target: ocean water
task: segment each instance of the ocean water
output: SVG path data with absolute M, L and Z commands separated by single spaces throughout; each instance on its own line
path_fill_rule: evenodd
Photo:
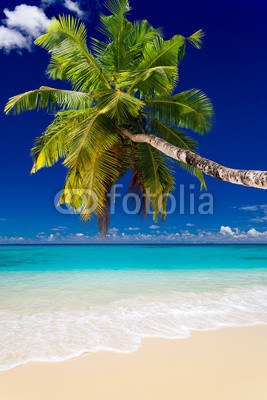
M 30 361 L 58 361 L 75 357 L 84 353 L 105 350 L 128 352 L 138 349 L 144 337 L 188 338 L 194 330 L 212 330 L 222 327 L 267 324 L 267 246 L 263 245 L 227 245 L 188 245 L 184 246 L 164 245 L 112 245 L 56 246 L 0 246 L 0 370 L 5 370 Z

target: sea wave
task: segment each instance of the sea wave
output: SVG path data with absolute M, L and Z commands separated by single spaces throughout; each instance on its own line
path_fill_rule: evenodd
M 0 370 L 6 370 L 31 361 L 44 362 L 64 360 L 79 356 L 84 353 L 102 350 L 121 352 L 131 352 L 136 350 L 140 347 L 143 337 L 178 338 L 189 338 L 194 330 L 213 330 L 222 327 L 255 325 L 260 324 L 267 324 L 267 286 L 252 286 L 250 287 L 224 290 L 220 292 L 176 292 L 157 295 L 137 295 L 111 302 L 107 304 L 78 307 L 73 307 L 48 310 L 24 309 L 11 310 L 5 309 L 0 310 L 0 329 L 1 333 L 0 354 Z

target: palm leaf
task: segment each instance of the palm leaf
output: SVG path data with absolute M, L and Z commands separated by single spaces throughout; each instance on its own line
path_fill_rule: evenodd
M 28 110 L 39 109 L 45 108 L 49 111 L 54 111 L 58 105 L 60 108 L 73 109 L 83 109 L 90 106 L 91 102 L 90 98 L 87 93 L 80 92 L 76 91 L 64 90 L 43 86 L 38 89 L 27 92 L 11 97 L 6 105 L 4 110 L 6 114 L 10 114 L 12 112 L 16 115 Z
M 200 49 L 202 47 L 203 39 L 205 35 L 203 30 L 201 29 L 199 30 L 187 38 L 187 39 L 192 45 L 198 49 Z
M 96 59 L 88 49 L 86 42 L 86 28 L 79 20 L 69 16 L 68 17 L 60 16 L 59 19 L 53 19 L 46 33 L 37 38 L 34 43 L 48 50 L 52 57 L 48 70 L 50 77 L 54 78 L 66 79 L 70 81 L 76 89 L 87 91 L 93 88 L 104 87 L 109 87 L 109 83 Z
M 109 204 L 110 200 L 109 195 L 111 188 L 114 184 L 121 176 L 124 170 L 124 166 L 120 157 L 118 157 L 117 151 L 118 147 L 114 146 L 111 150 L 95 153 L 88 153 L 86 165 L 83 160 L 81 166 L 79 163 L 73 168 L 71 168 L 67 176 L 65 184 L 60 197 L 59 204 L 68 204 L 76 211 L 80 213 L 82 219 L 86 221 L 91 218 L 94 213 L 99 219 L 99 226 L 101 233 L 107 233 L 109 218 Z
M 153 42 L 149 42 L 145 47 L 143 55 L 143 59 L 139 65 L 139 69 L 145 69 L 152 68 L 158 66 L 173 66 L 177 67 L 179 59 L 178 55 L 179 53 L 179 49 L 183 46 L 185 42 L 185 38 L 180 35 L 175 35 L 172 39 L 168 40 L 164 40 L 160 37 L 155 38 Z
M 207 190 L 207 187 L 205 179 L 203 174 L 202 171 L 201 171 L 190 165 L 180 162 L 179 163 L 180 167 L 185 170 L 185 171 L 198 179 L 200 184 L 200 190 L 205 189 L 203 190 Z
M 132 25 L 132 31 L 127 37 L 125 41 L 125 50 L 127 57 L 125 64 L 125 69 L 134 69 L 140 63 L 143 58 L 143 52 L 145 47 L 148 43 L 152 43 L 155 39 L 161 37 L 162 33 L 159 28 L 155 29 L 154 27 L 149 24 L 147 20 L 143 20 L 141 21 L 135 21 Z
M 92 111 L 87 109 L 86 110 L 58 112 L 54 120 L 48 127 L 42 136 L 38 137 L 35 142 L 35 146 L 33 147 L 31 152 L 34 162 L 34 164 L 31 172 L 34 173 L 44 167 L 50 167 L 60 159 L 66 157 L 71 150 L 67 144 L 67 139 L 71 132 L 76 129 L 84 118 L 88 118 Z
M 106 36 L 109 40 L 108 53 L 105 54 L 108 56 L 108 63 L 102 57 L 102 62 L 107 66 L 112 64 L 112 72 L 115 76 L 120 70 L 125 68 L 125 59 L 127 59 L 127 53 L 125 50 L 125 41 L 127 37 L 132 31 L 133 27 L 131 22 L 126 19 L 125 15 L 130 9 L 128 1 L 124 0 L 110 0 L 106 3 L 106 7 L 112 14 L 107 16 L 102 14 L 100 17 L 100 24 L 99 28 L 100 32 Z
M 176 35 L 172 39 L 165 41 L 162 37 L 157 37 L 151 42 L 147 43 L 143 51 L 142 59 L 137 68 L 139 71 L 146 71 L 158 67 L 162 68 L 159 70 L 154 70 L 153 74 L 150 75 L 150 79 L 154 78 L 154 81 L 160 82 L 160 80 L 164 80 L 165 90 L 155 90 L 155 95 L 165 94 L 172 91 L 174 88 L 178 78 L 178 69 L 177 67 L 179 59 L 179 50 L 185 45 L 185 38 L 180 35 Z M 130 91 L 135 88 L 139 89 L 146 95 L 150 95 L 151 85 L 148 78 L 144 85 L 142 73 L 137 81 L 135 81 L 130 89 Z M 163 67 L 175 67 L 172 69 L 163 69 Z
M 149 95 L 157 93 L 163 94 L 169 92 L 175 84 L 178 76 L 177 67 L 171 66 L 157 66 L 144 70 L 126 71 L 118 75 L 117 82 L 117 88 L 123 88 L 130 93 L 133 90 L 141 92 L 143 97 Z
M 167 165 L 164 156 L 156 149 L 145 143 L 142 143 L 137 145 L 135 164 L 136 173 L 139 175 L 140 189 L 142 191 L 144 190 L 154 210 L 153 217 L 155 221 L 159 213 L 161 213 L 163 219 L 166 217 L 166 208 L 168 196 L 174 186 L 174 181 L 171 170 Z
M 190 129 L 196 132 L 203 134 L 209 131 L 212 125 L 213 117 L 213 108 L 211 102 L 205 94 L 198 90 L 193 89 L 183 92 L 181 92 L 173 96 L 153 99 L 147 101 L 150 112 L 158 118 L 169 123 L 169 124 Z
M 67 146 L 71 149 L 67 157 L 64 161 L 64 165 L 71 169 L 79 164 L 82 169 L 87 166 L 88 157 L 93 157 L 97 153 L 101 154 L 104 150 L 108 150 L 113 146 L 120 141 L 120 136 L 116 132 L 116 128 L 110 120 L 101 112 L 95 109 L 95 111 L 75 127 L 68 136 Z
M 110 11 L 113 16 L 122 15 L 120 14 L 124 15 L 130 11 L 131 9 L 130 5 L 128 0 L 109 0 L 105 2 L 105 7 Z
M 111 90 L 103 90 L 99 93 L 97 98 L 99 110 L 101 108 L 101 112 L 107 114 L 111 118 L 115 118 L 118 122 L 118 123 L 122 124 L 132 118 L 136 118 L 140 115 L 142 107 L 144 107 L 145 103 L 139 99 L 128 94 L 120 90 L 109 89 Z
M 149 129 L 155 134 L 162 138 L 171 144 L 180 148 L 181 148 L 196 152 L 197 148 L 197 142 L 192 138 L 188 136 L 182 131 L 172 127 L 166 123 L 153 117 L 150 117 L 150 125 Z

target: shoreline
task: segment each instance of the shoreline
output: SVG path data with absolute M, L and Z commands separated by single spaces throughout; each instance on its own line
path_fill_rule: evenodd
M 24 367 L 28 365 L 51 364 L 59 364 L 67 362 L 84 357 L 101 353 L 108 353 L 125 355 L 129 355 L 135 353 L 139 351 L 143 348 L 143 344 L 150 340 L 155 341 L 180 341 L 189 340 L 196 335 L 204 333 L 214 332 L 220 330 L 236 329 L 247 328 L 259 327 L 264 326 L 267 328 L 267 323 L 254 323 L 256 324 L 236 325 L 231 325 L 212 328 L 202 329 L 198 329 L 192 330 L 189 336 L 182 337 L 182 336 L 173 337 L 161 336 L 146 336 L 142 337 L 141 341 L 138 347 L 134 349 L 130 350 L 121 350 L 113 348 L 104 347 L 96 350 L 82 350 L 76 354 L 60 358 L 61 357 L 56 357 L 52 360 L 38 359 L 38 358 L 19 363 L 3 369 L 0 368 L 0 374 L 8 372 L 18 368 Z
M 86 400 L 90 398 L 94 400 L 132 400 L 137 399 L 152 400 L 203 400 L 215 399 L 220 400 L 265 400 L 267 396 L 267 382 L 266 378 L 267 364 L 267 324 L 242 327 L 224 327 L 210 331 L 195 331 L 190 338 L 178 339 L 145 338 L 137 351 L 129 353 L 122 353 L 107 351 L 99 351 L 95 353 L 87 353 L 75 358 L 64 361 L 48 362 L 30 362 L 5 371 L 0 371 L 0 391 L 4 400 L 43 400 L 47 399 L 56 400 Z

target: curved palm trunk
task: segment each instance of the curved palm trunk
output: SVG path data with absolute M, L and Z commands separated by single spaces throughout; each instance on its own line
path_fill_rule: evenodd
M 232 183 L 256 188 L 267 189 L 267 171 L 247 170 L 232 169 L 221 165 L 215 162 L 200 156 L 190 151 L 174 146 L 162 139 L 150 134 L 134 134 L 127 130 L 123 130 L 122 134 L 134 142 L 141 143 L 147 143 L 160 151 L 170 157 L 186 164 L 193 166 L 207 175 L 211 176 L 220 180 Z

